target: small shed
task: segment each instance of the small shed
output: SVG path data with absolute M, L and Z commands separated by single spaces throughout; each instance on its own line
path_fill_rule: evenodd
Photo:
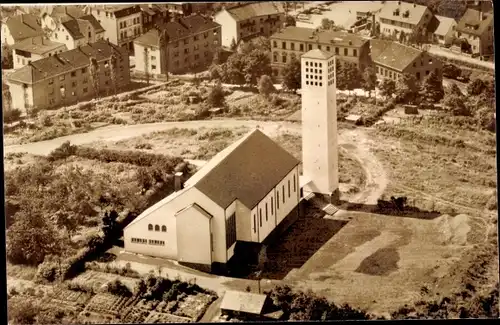
M 345 118 L 346 121 L 349 122 L 356 124 L 361 118 L 361 116 L 359 115 L 351 114 L 346 117 Z
M 233 291 L 226 291 L 226 292 L 221 303 L 221 314 L 228 314 L 235 313 L 242 314 L 248 317 L 261 317 L 266 310 L 269 305 L 269 299 L 267 295 L 247 292 Z

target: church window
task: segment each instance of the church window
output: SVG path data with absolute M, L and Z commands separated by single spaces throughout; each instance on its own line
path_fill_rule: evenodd
M 234 213 L 227 219 L 226 220 L 226 246 L 228 250 L 236 241 L 236 222 L 235 213 Z
M 256 219 L 256 214 L 254 214 L 253 217 L 253 228 L 255 234 L 256 232 L 256 226 L 257 228 Z
M 285 191 L 285 188 L 283 184 L 282 188 L 283 198 L 282 196 L 283 202 L 284 204 L 285 202 L 285 193 L 284 195 Z
M 271 196 L 271 215 L 275 214 L 274 213 L 274 210 L 273 199 Z
M 290 184 L 290 180 L 288 180 L 288 194 L 289 198 L 291 195 L 291 191 L 290 188 L 291 190 Z
M 155 225 L 155 231 L 160 231 L 160 229 L 159 225 Z
M 267 201 L 265 205 L 266 219 L 266 223 L 268 220 L 268 206 Z
M 260 208 L 259 211 L 259 217 L 260 227 L 262 227 L 262 208 Z
M 151 231 L 153 230 L 153 225 L 151 224 L 148 225 L 148 230 Z
M 162 232 L 166 232 L 167 230 L 166 226 L 164 224 L 162 227 Z
M 294 175 L 293 178 L 294 188 L 294 192 L 296 192 L 296 175 Z
M 279 191 L 277 191 L 276 206 L 278 210 L 279 208 Z

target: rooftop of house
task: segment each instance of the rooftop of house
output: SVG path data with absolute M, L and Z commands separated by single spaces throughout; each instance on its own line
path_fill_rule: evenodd
M 72 18 L 72 19 L 81 17 L 85 15 L 85 12 L 80 8 L 73 5 L 47 5 L 42 8 L 41 12 L 41 16 L 50 15 L 52 18 L 61 19 L 68 17 Z
M 234 7 L 226 9 L 229 14 L 237 21 L 241 21 L 258 17 L 278 14 L 285 13 L 284 8 L 282 3 L 278 2 L 257 2 L 251 3 L 238 5 Z
M 294 41 L 313 42 L 317 41 L 322 44 L 329 44 L 349 47 L 360 47 L 369 41 L 368 40 L 358 35 L 341 31 L 321 31 L 317 32 L 315 29 L 293 26 L 289 26 L 272 35 L 271 38 Z
M 254 293 L 237 291 L 227 290 L 225 293 L 221 303 L 221 309 L 226 310 L 241 312 L 258 315 L 262 313 L 265 306 L 266 300 L 269 298 L 264 294 L 258 294 Z
M 328 59 L 334 56 L 334 54 L 317 49 L 312 49 L 314 50 L 311 50 L 302 55 L 301 58 L 316 59 Z
M 435 17 L 438 19 L 439 23 L 438 27 L 434 33 L 437 35 L 441 36 L 445 36 L 450 30 L 452 26 L 456 26 L 457 24 L 456 20 L 452 18 L 441 16 L 436 15 Z
M 371 55 L 372 59 L 376 64 L 380 64 L 394 69 L 398 71 L 403 71 L 416 59 L 424 52 L 412 47 L 396 42 L 384 40 L 373 39 L 370 42 Z
M 113 53 L 118 53 L 123 54 L 124 49 L 117 46 L 104 40 L 101 40 L 94 43 L 90 43 L 86 45 L 45 58 L 34 61 L 23 67 L 14 71 L 8 78 L 11 82 L 15 82 L 28 84 L 32 84 L 54 77 L 54 76 L 88 66 L 91 58 L 95 58 L 98 62 L 110 58 Z
M 89 27 L 93 27 L 96 33 L 103 32 L 104 29 L 94 16 L 90 15 L 84 15 L 77 19 L 65 19 L 62 24 L 75 41 L 76 40 L 86 37 L 84 35 Z
M 379 17 L 382 18 L 400 22 L 403 22 L 415 25 L 419 23 L 426 13 L 432 14 L 427 10 L 427 7 L 425 6 L 407 2 L 399 1 L 386 1 L 380 12 Z M 408 13 L 408 16 L 405 14 Z
M 92 13 L 98 10 L 105 12 L 108 12 L 113 13 L 115 18 L 121 18 L 137 13 L 141 12 L 141 8 L 139 5 L 135 4 L 125 4 L 121 5 L 117 4 L 115 5 L 90 5 L 84 10 L 88 13 L 90 8 L 92 12 Z
M 26 39 L 15 44 L 11 46 L 12 49 L 19 50 L 31 53 L 36 54 L 42 55 L 46 53 L 60 48 L 65 47 L 65 44 L 57 42 L 54 42 L 47 38 L 41 36 L 34 38 Z
M 151 16 L 153 16 L 158 13 L 162 13 L 169 10 L 163 5 L 155 4 L 141 4 L 140 6 L 141 10 Z
M 168 37 L 170 42 L 174 41 L 218 27 L 220 25 L 211 20 L 199 15 L 192 15 L 187 17 L 182 17 L 174 21 L 170 21 L 159 27 L 160 30 L 154 28 L 134 40 L 135 43 L 148 46 L 159 46 L 160 34 L 162 31 L 166 31 Z
M 468 8 L 462 17 L 459 21 L 456 28 L 457 31 L 478 36 L 482 35 L 486 32 L 494 33 L 490 30 L 488 30 L 488 27 L 493 25 L 493 13 L 482 13 L 477 10 Z
M 28 38 L 40 36 L 44 34 L 41 26 L 39 23 L 37 16 L 29 14 L 23 14 L 21 15 L 13 16 L 7 19 L 5 23 L 7 26 L 15 42 Z

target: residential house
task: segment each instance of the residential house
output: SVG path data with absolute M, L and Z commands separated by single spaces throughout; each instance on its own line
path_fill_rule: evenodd
M 96 94 L 93 85 L 93 75 L 90 68 L 91 59 L 95 59 L 98 64 L 96 83 L 100 93 L 110 93 L 115 89 L 120 89 L 128 85 L 130 81 L 129 58 L 127 53 L 123 49 L 104 40 L 87 44 L 75 49 L 60 53 L 29 63 L 8 76 L 13 107 L 23 110 L 34 109 L 32 108 L 43 109 L 74 104 L 82 100 L 94 98 Z M 116 66 L 115 75 L 111 69 L 112 64 L 110 60 L 114 54 L 116 58 Z
M 424 78 L 433 71 L 441 75 L 442 71 L 442 62 L 438 59 L 430 55 L 427 51 L 423 51 L 410 46 L 404 45 L 397 42 L 375 39 L 371 39 L 370 44 L 371 58 L 375 65 L 378 79 L 383 79 L 385 78 L 397 81 L 401 78 L 403 74 L 412 74 L 420 82 L 424 81 Z
M 68 50 L 64 43 L 54 42 L 44 37 L 39 37 L 37 38 L 32 38 L 24 40 L 15 44 L 11 46 L 13 59 L 13 68 L 18 69 L 22 67 L 31 62 L 35 61 L 60 53 L 64 52 Z
M 439 25 L 434 34 L 435 38 L 434 40 L 438 43 L 442 45 L 450 45 L 455 37 L 455 31 L 457 24 L 456 20 L 452 18 L 441 16 L 436 15 L 435 17 L 439 20 Z
M 56 30 L 61 23 L 66 20 L 76 19 L 86 15 L 82 8 L 71 5 L 47 5 L 42 8 L 40 16 L 42 28 L 51 30 L 52 31 Z
M 434 16 L 432 12 L 425 6 L 401 1 L 386 1 L 379 14 L 380 32 L 385 35 L 399 37 L 401 32 L 405 35 L 409 35 L 413 33 L 420 33 L 423 37 L 424 42 L 432 40 L 434 32 L 438 26 L 439 22 Z
M 86 8 L 87 12 L 93 15 L 103 27 L 105 30 L 105 38 L 112 43 L 125 48 L 130 52 L 133 52 L 134 48 L 133 43 L 134 39 L 142 34 L 142 11 L 139 5 L 127 4 L 129 5 L 91 5 Z
M 85 14 L 77 18 L 64 17 L 59 20 L 56 20 L 56 28 L 51 32 L 49 36 L 51 40 L 64 43 L 70 50 L 89 43 L 93 43 L 102 39 L 104 39 L 105 33 L 104 29 L 94 16 Z
M 226 8 L 215 14 L 214 21 L 222 26 L 222 45 L 226 47 L 230 47 L 233 41 L 237 44 L 242 40 L 245 41 L 258 36 L 264 36 L 268 37 L 277 31 L 282 27 L 285 21 L 285 12 L 282 3 L 276 2 L 258 2 L 252 3 L 244 4 L 230 8 Z
M 164 23 L 169 20 L 169 12 L 166 4 L 142 4 L 140 5 L 142 12 L 142 21 L 143 33 L 145 33 L 153 28 L 156 23 Z
M 491 13 L 493 10 L 493 0 L 466 0 L 467 4 L 467 8 L 468 8 L 487 13 Z
M 471 46 L 472 54 L 478 54 L 481 56 L 493 55 L 493 22 L 494 24 L 493 13 L 489 13 L 468 8 L 462 18 L 460 19 L 456 28 L 456 37 L 467 41 Z
M 43 36 L 44 34 L 38 17 L 30 14 L 20 14 L 22 15 L 13 16 L 6 19 L 2 23 L 2 45 L 7 44 L 9 46 L 26 39 Z
M 298 160 L 257 128 L 216 155 L 186 182 L 182 188 L 147 209 L 124 229 L 124 243 L 126 251 L 151 256 L 173 259 L 185 264 L 204 269 L 225 268 L 234 255 L 237 242 L 253 243 L 258 245 L 282 230 L 281 226 L 298 217 L 298 204 L 300 198 Z
M 282 69 L 294 58 L 299 59 L 302 54 L 314 49 L 319 49 L 330 53 L 334 53 L 339 60 L 356 64 L 360 70 L 364 70 L 370 63 L 369 48 L 369 40 L 358 35 L 341 31 L 319 31 L 312 29 L 292 26 L 288 26 L 270 37 L 272 55 L 271 62 L 274 77 L 280 80 Z
M 153 28 L 148 32 L 139 37 L 134 41 L 135 53 L 135 69 L 139 71 L 146 72 L 153 74 L 166 74 L 167 71 L 171 73 L 180 73 L 192 70 L 196 70 L 203 67 L 207 67 L 212 63 L 215 50 L 220 47 L 221 41 L 221 26 L 207 18 L 197 15 L 192 15 L 188 17 L 180 17 L 169 22 L 161 26 L 160 29 Z M 160 34 L 165 31 L 168 42 L 166 47 L 160 46 Z

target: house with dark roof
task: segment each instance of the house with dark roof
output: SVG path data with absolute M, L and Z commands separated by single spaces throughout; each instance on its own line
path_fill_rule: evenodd
M 456 20 L 452 18 L 441 16 L 436 15 L 435 17 L 438 19 L 439 23 L 438 27 L 434 33 L 434 41 L 438 43 L 443 45 L 447 45 L 451 44 L 455 35 L 455 31 L 457 24 Z
M 51 30 L 49 36 L 52 41 L 64 43 L 69 50 L 73 49 L 86 44 L 95 42 L 104 39 L 105 31 L 101 24 L 97 21 L 95 17 L 91 15 L 82 12 L 82 15 L 60 15 L 58 19 L 54 19 L 50 22 L 55 22 L 55 28 Z M 45 17 L 45 21 L 50 18 Z
M 494 21 L 492 12 L 485 12 L 468 8 L 462 18 L 460 19 L 456 28 L 456 37 L 467 41 L 471 46 L 472 53 L 484 56 L 493 55 L 493 27 Z
M 143 33 L 142 21 L 143 15 L 140 5 L 128 4 L 121 5 L 88 5 L 86 8 L 86 13 L 90 14 L 96 18 L 98 22 L 102 25 L 105 31 L 105 39 L 116 45 L 126 48 L 131 54 L 134 51 L 133 40 Z
M 47 29 L 53 31 L 64 21 L 70 19 L 76 19 L 86 15 L 82 8 L 74 5 L 47 5 L 42 8 L 40 14 L 42 28 Z
M 20 14 L 22 15 L 13 16 L 6 19 L 2 21 L 2 31 L 1 35 L 2 45 L 6 44 L 10 46 L 18 42 L 28 39 L 44 35 L 40 22 L 40 20 L 37 16 L 29 14 Z
M 302 27 L 288 26 L 275 33 L 270 37 L 272 56 L 271 62 L 273 71 L 273 76 L 278 79 L 282 77 L 281 73 L 283 68 L 294 58 L 300 59 L 301 55 L 311 50 L 316 49 L 335 54 L 340 61 L 354 63 L 361 71 L 370 64 L 369 47 L 369 40 L 357 34 L 349 33 L 342 31 L 318 31 L 314 29 L 306 28 Z
M 298 160 L 259 130 L 255 129 L 216 155 L 173 193 L 146 210 L 129 224 L 124 230 L 124 245 L 126 251 L 152 256 L 172 259 L 191 266 L 213 270 L 212 267 L 224 267 L 234 257 L 236 242 L 242 242 L 258 244 L 265 242 L 280 225 L 287 224 L 291 219 L 296 220 L 298 213 L 297 207 L 300 199 Z
M 42 36 L 35 38 L 30 38 L 19 42 L 11 46 L 12 51 L 13 63 L 13 68 L 18 69 L 22 67 L 31 62 L 35 61 L 60 53 L 64 52 L 68 50 L 64 43 L 54 42 L 47 38 Z
M 129 57 L 125 50 L 104 40 L 80 46 L 75 49 L 52 55 L 42 59 L 31 62 L 10 74 L 8 79 L 13 100 L 13 107 L 23 110 L 52 108 L 67 105 L 71 105 L 83 100 L 95 98 L 97 90 L 100 94 L 108 94 L 127 86 L 130 82 Z M 92 66 L 97 68 L 97 74 L 91 74 L 91 61 L 96 63 Z
M 159 23 L 163 23 L 167 22 L 170 18 L 169 16 L 171 15 L 165 4 L 141 4 L 140 6 L 142 13 L 142 23 L 143 33 L 145 33 L 153 28 L 155 24 Z
M 375 66 L 378 78 L 381 79 L 387 78 L 397 81 L 405 74 L 412 74 L 420 82 L 433 71 L 441 75 L 442 71 L 442 62 L 438 59 L 430 55 L 427 51 L 423 51 L 410 46 L 404 45 L 400 43 L 386 40 L 372 39 L 370 43 L 371 58 Z
M 179 17 L 174 19 L 151 30 L 134 40 L 135 64 L 135 69 L 142 72 L 146 72 L 152 75 L 165 75 L 167 72 L 172 73 L 181 73 L 208 67 L 212 63 L 214 54 L 217 48 L 220 48 L 221 40 L 221 26 L 213 21 L 200 15 L 193 15 L 186 17 Z M 165 38 L 166 42 L 161 41 L 161 37 Z
M 282 27 L 285 21 L 285 11 L 282 2 L 256 2 L 254 3 L 246 3 L 236 6 L 224 9 L 215 14 L 214 21 L 221 25 L 222 29 L 222 45 L 229 48 L 234 41 L 237 45 L 241 40 L 246 41 L 255 37 L 262 36 L 268 37 L 277 31 Z
M 380 21 L 380 32 L 385 35 L 399 38 L 401 33 L 405 35 L 409 35 L 413 33 L 417 33 L 423 36 L 423 41 L 431 41 L 434 33 L 438 26 L 439 22 L 432 12 L 425 6 L 403 1 L 385 1 L 384 5 L 378 15 L 379 23 Z

